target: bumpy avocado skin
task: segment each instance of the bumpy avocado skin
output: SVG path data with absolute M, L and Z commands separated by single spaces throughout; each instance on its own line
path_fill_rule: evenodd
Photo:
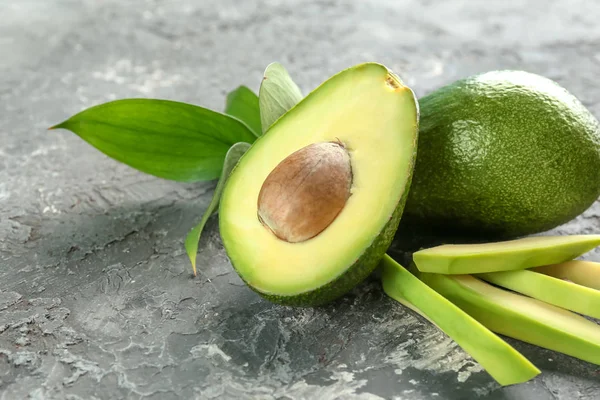
M 425 227 L 429 230 L 452 231 L 483 237 L 510 238 L 545 231 L 571 220 L 590 206 L 600 195 L 600 133 L 598 121 L 577 99 L 551 80 L 524 71 L 494 71 L 458 81 L 434 92 L 420 100 L 419 152 L 412 185 L 400 230 Z

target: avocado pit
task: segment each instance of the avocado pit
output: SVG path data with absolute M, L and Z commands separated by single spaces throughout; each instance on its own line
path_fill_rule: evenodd
M 352 169 L 350 155 L 341 142 L 322 142 L 309 145 L 291 154 L 276 166 L 264 181 L 258 196 L 258 220 L 280 239 L 292 243 L 299 243 L 315 237 L 327 228 L 336 218 L 342 210 L 351 194 L 352 180 Z

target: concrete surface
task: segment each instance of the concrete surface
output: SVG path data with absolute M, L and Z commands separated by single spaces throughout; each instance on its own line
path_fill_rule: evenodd
M 178 398 L 287 399 L 599 399 L 600 379 L 598 367 L 512 340 L 515 346 L 545 371 L 531 383 L 501 389 L 459 348 L 429 324 L 385 297 L 374 279 L 336 303 L 320 309 L 295 309 L 269 305 L 246 288 L 232 271 L 221 245 L 215 218 L 211 220 L 199 252 L 200 277 L 192 279 L 182 240 L 208 203 L 214 183 L 180 184 L 141 174 L 106 157 L 69 132 L 44 129 L 89 106 L 117 98 L 132 97 L 170 98 L 222 109 L 226 92 L 243 83 L 257 90 L 264 67 L 275 59 L 286 65 L 305 93 L 336 71 L 362 61 L 375 60 L 389 65 L 422 95 L 454 79 L 490 69 L 517 68 L 543 74 L 565 85 L 600 117 L 600 91 L 597 80 L 600 67 L 600 6 L 593 1 L 518 1 L 465 2 L 461 1 L 293 1 L 25 0 L 0 2 L 0 367 L 0 399 L 174 399 Z M 567 233 L 599 233 L 600 205 L 596 204 L 581 217 L 554 232 Z M 587 258 L 600 260 L 598 251 Z

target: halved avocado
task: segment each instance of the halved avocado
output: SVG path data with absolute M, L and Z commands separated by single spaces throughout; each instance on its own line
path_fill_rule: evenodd
M 228 179 L 220 205 L 220 232 L 227 253 L 237 273 L 254 290 L 271 301 L 282 304 L 304 306 L 324 304 L 344 294 L 369 275 L 387 250 L 399 223 L 410 184 L 416 155 L 418 124 L 418 104 L 412 91 L 384 66 L 376 63 L 364 63 L 345 70 L 331 77 L 280 118 L 244 155 Z
M 571 235 L 569 236 L 538 236 L 506 241 L 475 244 L 443 245 L 418 251 L 413 254 L 414 261 L 419 271 L 443 274 L 472 274 L 523 269 L 564 262 L 575 258 L 587 252 L 600 245 L 600 235 Z

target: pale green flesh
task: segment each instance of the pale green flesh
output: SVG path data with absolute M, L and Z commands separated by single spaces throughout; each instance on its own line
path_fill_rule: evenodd
M 537 272 L 538 272 L 561 279 L 568 280 L 574 283 L 594 289 L 600 290 L 600 263 L 588 261 L 573 260 L 564 263 L 544 266 L 532 269 Z
M 563 353 L 596 364 L 600 364 L 600 326 L 576 314 L 540 301 L 494 287 L 472 276 L 466 275 L 451 276 L 438 274 L 419 273 L 419 278 L 492 331 L 542 347 Z
M 521 270 L 519 271 L 509 271 L 481 274 L 477 276 L 484 280 L 494 284 L 562 308 L 566 309 L 596 318 L 600 318 L 600 291 L 535 272 L 528 270 Z
M 383 271 L 382 282 L 385 293 L 389 296 L 417 312 L 429 320 L 456 342 L 480 364 L 500 385 L 510 385 L 528 381 L 541 372 L 522 355 L 509 345 L 485 327 L 421 281 L 387 255 L 382 260 Z
M 471 274 L 514 270 L 518 270 L 545 265 L 559 263 L 574 259 L 600 245 L 600 235 L 574 235 L 570 236 L 547 236 L 531 237 L 508 241 L 482 244 L 444 245 L 422 250 L 414 253 L 414 261 L 421 272 L 430 272 L 442 274 Z

